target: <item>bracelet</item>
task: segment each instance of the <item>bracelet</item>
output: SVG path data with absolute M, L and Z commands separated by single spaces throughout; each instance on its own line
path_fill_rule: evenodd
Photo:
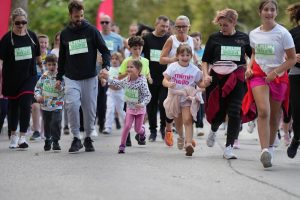
M 275 71 L 277 70 L 273 70 L 273 72 L 277 75 L 275 76 L 279 76 L 279 74 Z

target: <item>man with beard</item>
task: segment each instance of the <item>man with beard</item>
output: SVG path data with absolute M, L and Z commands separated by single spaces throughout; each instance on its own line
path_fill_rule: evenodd
M 149 84 L 149 89 L 151 93 L 152 97 L 150 102 L 147 106 L 147 112 L 149 120 L 149 124 L 150 134 L 149 141 L 153 143 L 156 139 L 157 133 L 156 127 L 157 129 L 157 113 L 158 107 L 160 114 L 160 130 L 163 140 L 165 135 L 166 120 L 169 125 L 173 120 L 167 120 L 164 107 L 163 106 L 163 102 L 167 96 L 167 89 L 162 84 L 163 77 L 163 73 L 166 69 L 168 65 L 161 65 L 159 62 L 161 51 L 165 43 L 169 36 L 167 33 L 169 26 L 169 21 L 168 17 L 164 16 L 160 16 L 156 18 L 155 26 L 155 30 L 148 34 L 143 37 L 144 41 L 144 45 L 143 49 L 144 57 L 150 61 L 149 63 L 150 73 L 153 80 L 153 84 Z
M 69 153 L 76 153 L 85 145 L 85 152 L 90 152 L 95 151 L 90 136 L 95 127 L 94 123 L 95 123 L 97 99 L 98 87 L 98 80 L 96 68 L 97 49 L 102 54 L 103 64 L 103 68 L 109 68 L 110 64 L 110 53 L 103 39 L 98 30 L 84 19 L 84 7 L 81 1 L 74 0 L 69 3 L 68 7 L 70 19 L 70 24 L 61 32 L 60 41 L 60 47 L 57 80 L 56 84 L 58 87 L 61 83 L 63 75 L 65 75 L 64 82 L 65 80 L 66 110 L 68 115 L 71 131 L 74 137 L 73 141 L 69 150 Z M 82 107 L 84 123 L 84 128 L 86 135 L 83 146 L 79 137 L 80 133 L 79 129 L 80 125 L 79 109 L 80 105 Z

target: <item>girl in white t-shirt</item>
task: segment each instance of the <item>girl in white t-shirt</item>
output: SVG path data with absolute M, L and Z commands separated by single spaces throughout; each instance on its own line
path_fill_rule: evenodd
M 258 132 L 262 151 L 260 160 L 265 168 L 271 167 L 274 148 L 272 147 L 276 136 L 276 132 L 279 126 L 281 111 L 281 106 L 285 99 L 288 86 L 288 81 L 287 70 L 296 63 L 295 47 L 290 33 L 282 26 L 275 21 L 277 15 L 278 5 L 276 0 L 263 0 L 260 4 L 259 9 L 262 25 L 250 32 L 250 44 L 252 48 L 252 56 L 246 72 L 245 77 L 249 79 L 250 86 L 258 112 Z
M 199 68 L 190 62 L 192 58 L 193 53 L 191 47 L 187 44 L 181 44 L 177 49 L 176 55 L 178 62 L 171 63 L 163 74 L 164 76 L 163 85 L 168 88 L 168 96 L 164 103 L 164 105 L 168 118 L 170 118 L 170 112 L 174 117 L 175 125 L 178 132 L 179 136 L 177 143 L 178 149 L 183 149 L 185 141 L 186 145 L 186 156 L 192 156 L 194 149 L 192 144 L 193 134 L 193 119 L 191 106 L 195 106 L 199 108 L 201 99 L 201 92 L 196 90 L 196 86 L 202 87 L 206 87 L 208 85 L 201 81 L 202 79 L 202 73 Z M 176 101 L 174 96 L 170 97 L 171 94 L 180 94 Z M 183 128 L 183 124 L 184 125 L 186 137 L 184 141 Z M 173 103 L 178 105 L 169 105 Z M 197 110 L 194 111 L 197 113 Z M 177 110 L 178 112 L 174 111 Z

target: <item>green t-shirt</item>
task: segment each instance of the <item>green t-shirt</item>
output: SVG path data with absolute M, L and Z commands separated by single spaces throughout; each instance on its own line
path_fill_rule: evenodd
M 140 57 L 140 60 L 142 64 L 142 69 L 141 74 L 145 76 L 146 78 L 150 73 L 149 64 L 149 60 L 143 57 Z M 123 75 L 124 74 L 126 73 L 127 69 L 127 64 L 129 60 L 132 60 L 132 56 L 130 56 L 126 58 L 122 63 L 119 70 L 119 74 Z

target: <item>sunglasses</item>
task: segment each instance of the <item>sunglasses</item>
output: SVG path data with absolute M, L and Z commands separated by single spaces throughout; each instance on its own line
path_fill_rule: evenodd
M 27 21 L 15 21 L 14 24 L 17 25 L 22 25 L 20 24 L 25 25 L 27 24 Z
M 111 22 L 107 21 L 102 21 L 99 23 L 104 24 L 109 24 Z
M 175 26 L 175 28 L 179 30 L 180 29 L 185 29 L 189 26 Z

